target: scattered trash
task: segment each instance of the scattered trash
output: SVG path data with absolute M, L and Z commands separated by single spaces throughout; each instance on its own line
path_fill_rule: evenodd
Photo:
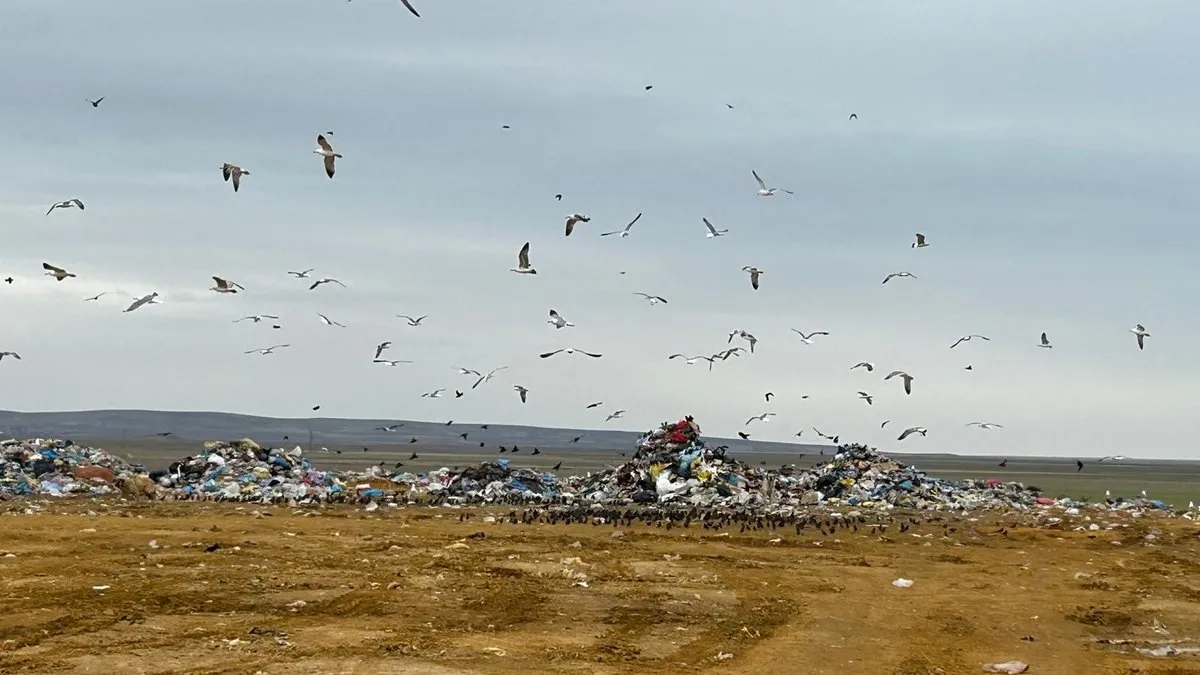
M 898 578 L 892 582 L 892 585 L 898 588 L 908 588 L 912 587 L 914 582 L 911 580 L 902 578 Z
M 487 647 L 483 649 L 483 651 L 492 655 L 501 657 L 506 656 L 506 651 L 498 647 Z
M 984 664 L 982 668 L 985 672 L 1009 674 L 1014 675 L 1027 672 L 1030 667 L 1022 661 L 1014 661 L 992 664 Z
M 110 589 L 110 585 L 96 585 L 92 587 L 92 590 L 97 591 L 105 591 Z

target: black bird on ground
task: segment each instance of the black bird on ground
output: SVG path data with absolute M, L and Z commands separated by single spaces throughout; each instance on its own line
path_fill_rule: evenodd
M 417 453 L 414 451 L 411 455 L 409 459 L 411 460 L 409 461 L 416 460 L 419 458 Z

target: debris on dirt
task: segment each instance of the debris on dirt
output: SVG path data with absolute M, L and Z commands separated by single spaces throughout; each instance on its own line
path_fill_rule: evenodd
M 1015 660 L 1001 663 L 989 664 L 983 664 L 983 671 L 991 673 L 1000 673 L 1008 675 L 1017 675 L 1027 672 L 1029 667 L 1026 663 Z
M 912 587 L 914 582 L 911 580 L 902 578 L 898 578 L 892 582 L 892 585 L 898 588 L 908 588 Z

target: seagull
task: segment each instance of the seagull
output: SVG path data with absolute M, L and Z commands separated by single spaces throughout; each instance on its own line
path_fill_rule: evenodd
M 4 357 L 9 356 L 21 361 L 21 356 L 17 353 L 12 351 L 2 351 L 0 354 L 0 361 L 2 361 Z
M 276 345 L 266 348 L 255 349 L 244 352 L 246 354 L 253 354 L 268 355 L 273 353 L 276 349 L 289 347 L 289 344 L 279 344 L 281 345 Z
M 221 168 L 223 174 L 224 180 L 228 182 L 232 179 L 233 189 L 236 193 L 239 189 L 241 176 L 250 174 L 249 170 L 243 170 L 241 167 L 227 163 L 224 163 Z
M 963 426 L 976 426 L 982 429 L 987 430 L 995 428 L 1003 428 L 1003 425 L 995 423 L 979 422 L 970 422 Z
M 152 304 L 162 304 L 157 300 L 158 294 L 157 292 L 151 292 L 153 293 L 143 296 L 136 300 L 127 308 L 122 312 L 125 313 L 134 311 L 145 305 Z
M 46 275 L 55 277 L 57 281 L 61 281 L 69 277 L 76 277 L 77 275 L 69 272 L 64 269 L 51 265 L 48 263 L 43 262 L 42 266 Z
M 397 315 L 398 318 L 402 318 L 406 320 L 410 326 L 415 327 L 420 326 L 422 321 L 427 318 L 428 315 L 424 315 L 417 318 L 412 317 L 407 315 Z
M 924 427 L 912 427 L 903 431 L 900 435 L 897 440 L 900 441 L 904 440 L 905 438 L 914 433 L 919 433 L 924 437 L 927 433 L 927 429 Z
M 883 379 L 887 380 L 899 375 L 903 380 L 906 394 L 911 394 L 911 384 L 914 378 L 910 375 L 903 371 L 896 370 L 892 372 Z
M 772 417 L 777 414 L 772 412 L 767 412 L 759 415 L 750 417 L 746 422 L 745 425 L 749 425 L 753 421 L 757 420 L 763 422 L 769 422 Z
M 1042 348 L 1053 348 L 1053 346 L 1049 340 L 1046 332 L 1042 332 L 1040 338 L 1040 343 L 1038 346 Z
M 824 434 L 814 427 L 813 426 L 813 431 L 820 437 L 831 441 L 835 444 L 839 442 L 839 435 L 832 436 Z
M 1144 338 L 1150 336 L 1142 324 L 1138 324 L 1133 328 L 1129 329 L 1136 337 L 1139 350 L 1144 349 Z
M 411 3 L 410 0 L 399 0 L 412 14 L 418 18 L 420 18 L 420 15 Z
M 372 363 L 384 364 L 391 367 L 394 367 L 401 363 L 413 363 L 409 360 L 390 360 L 375 358 Z
M 986 341 L 990 341 L 990 338 L 983 335 L 975 334 L 965 336 L 961 337 L 954 343 L 950 346 L 951 350 L 959 344 L 963 342 L 969 341 L 974 338 L 979 338 Z
M 279 318 L 278 316 L 270 315 L 249 315 L 233 321 L 234 323 L 239 322 L 247 320 L 251 320 L 255 323 L 259 323 L 265 318 L 269 319 L 278 320 Z
M 378 344 L 376 348 L 374 359 L 379 359 L 383 351 L 387 350 L 391 347 L 392 343 L 391 341 L 385 341 Z
M 585 223 L 590 221 L 590 217 L 577 213 L 566 215 L 565 228 L 565 236 L 570 236 L 573 231 L 576 224 L 583 221 Z
M 728 229 L 717 230 L 707 218 L 701 218 L 708 231 L 705 238 L 713 238 L 727 235 Z
M 447 391 L 443 388 L 439 388 L 431 392 L 421 394 L 421 397 L 436 398 L 441 398 L 444 391 Z
M 210 290 L 220 293 L 236 293 L 240 290 L 246 290 L 241 285 L 213 275 L 214 285 Z
M 387 425 L 375 428 L 376 430 L 393 433 L 399 430 L 399 429 L 405 425 L 403 423 L 399 423 L 394 425 Z
M 585 409 L 592 409 L 600 406 L 603 405 L 603 401 L 599 402 L 592 403 L 586 406 Z
M 623 238 L 628 237 L 633 226 L 640 218 L 643 214 L 639 212 L 632 221 L 627 224 L 623 230 L 602 233 L 601 236 L 619 235 Z
M 750 434 L 743 432 L 740 431 L 736 434 L 743 440 L 749 440 L 750 436 Z
M 509 366 L 505 366 L 497 367 L 485 375 L 481 375 L 472 386 L 472 390 L 476 388 L 481 384 L 491 380 L 498 371 L 509 368 Z
M 659 296 L 655 296 L 640 292 L 635 292 L 635 294 L 639 295 L 646 299 L 650 305 L 654 305 L 660 302 L 666 304 L 667 304 L 667 300 Z
M 773 196 L 778 190 L 789 194 L 794 194 L 794 192 L 784 189 L 773 187 L 768 188 L 768 187 L 760 176 L 752 169 L 752 173 L 760 188 L 757 193 L 758 196 L 765 197 Z
M 76 207 L 80 209 L 81 211 L 85 209 L 83 202 L 77 198 L 74 198 L 59 202 L 52 205 L 45 215 L 49 215 L 54 210 L 60 208 L 69 208 Z
M 872 362 L 860 362 L 850 368 L 851 371 L 859 367 L 863 367 L 869 372 L 874 371 L 875 366 Z
M 605 422 L 621 418 L 626 411 L 624 410 L 617 410 L 607 416 Z
M 519 394 L 522 403 L 526 403 L 528 389 L 520 385 L 514 385 L 513 389 Z
M 741 338 L 747 340 L 750 346 L 750 352 L 753 353 L 757 342 L 757 338 L 751 334 L 743 330 L 735 330 L 729 334 L 729 339 L 726 343 L 731 343 L 732 339 L 736 336 Z M 723 360 L 728 358 L 728 351 L 723 358 Z
M 562 348 L 560 349 L 540 354 L 540 358 L 548 358 L 561 352 L 569 355 L 577 353 L 594 358 L 600 358 L 602 354 L 588 352 L 574 348 Z
M 335 283 L 344 288 L 346 288 L 346 285 L 338 280 L 333 278 L 323 278 L 316 281 L 310 285 L 309 290 L 315 290 L 319 286 L 330 283 Z
M 769 403 L 771 399 L 774 395 L 773 392 L 766 392 L 764 395 L 765 400 Z
M 1084 464 L 1080 460 L 1076 460 L 1077 472 L 1082 471 L 1083 467 L 1084 469 Z
M 99 104 L 103 101 L 105 97 L 103 96 L 95 100 L 84 99 L 91 104 L 93 108 L 98 108 Z
M 459 369 L 459 374 L 464 375 L 473 375 L 477 377 L 484 377 L 481 373 L 477 371 L 472 369 L 468 369 L 460 367 Z
M 560 329 L 564 327 L 574 327 L 574 324 L 566 320 L 554 309 L 549 309 L 549 318 L 546 322 L 553 325 L 556 329 Z
M 342 158 L 342 155 L 334 152 L 331 146 L 322 134 L 317 136 L 317 143 L 319 147 L 312 152 L 323 156 L 325 169 L 327 176 L 332 179 L 335 172 L 335 158 Z
M 316 313 L 320 319 L 325 325 L 342 327 L 346 327 L 345 325 L 336 321 L 330 319 L 325 315 L 320 313 Z
M 291 271 L 287 271 L 288 274 L 292 275 L 298 279 L 303 279 L 308 278 L 310 274 L 314 271 L 314 268 L 310 268 L 301 272 Z
M 750 276 L 751 285 L 754 290 L 758 290 L 759 286 L 759 278 L 763 271 L 753 266 L 747 266 L 742 268 L 742 271 L 747 272 Z
M 858 391 L 858 396 L 859 394 L 860 399 L 865 400 L 869 405 L 873 405 L 873 397 L 866 392 L 862 391 Z
M 849 116 L 848 121 L 857 120 L 857 114 L 853 113 L 852 112 Z
M 1124 456 L 1117 455 L 1115 456 L 1110 456 L 1104 457 L 1099 459 L 1098 462 L 1102 462 L 1121 461 L 1125 460 Z
M 926 240 L 926 236 L 921 233 L 916 233 L 915 235 L 916 241 L 910 245 L 913 248 L 926 247 L 929 245 Z
M 120 291 L 105 291 L 91 297 L 85 298 L 84 301 L 95 301 L 104 296 L 110 294 L 115 294 L 128 295 Z
M 816 331 L 806 335 L 806 334 L 796 329 L 790 329 L 800 335 L 801 341 L 805 344 L 812 344 L 812 337 L 819 335 L 824 335 L 828 337 L 829 333 L 825 331 Z
M 1004 458 L 997 466 L 1001 468 L 1005 468 L 1007 465 L 1007 458 Z
M 907 277 L 915 279 L 918 277 L 908 272 L 902 272 L 900 273 L 894 273 L 890 274 L 884 279 L 882 283 L 885 284 L 893 278 L 898 277 Z
M 880 428 L 881 429 L 882 429 L 891 421 L 889 420 L 885 420 L 885 421 L 881 423 Z
M 712 355 L 712 358 L 719 358 L 723 361 L 727 360 L 731 356 L 739 356 L 746 351 L 744 348 L 738 347 L 733 347 L 716 353 Z
M 536 270 L 532 267 L 529 261 L 529 251 L 530 243 L 526 242 L 519 252 L 518 257 L 518 267 L 509 270 L 521 274 L 537 274 Z

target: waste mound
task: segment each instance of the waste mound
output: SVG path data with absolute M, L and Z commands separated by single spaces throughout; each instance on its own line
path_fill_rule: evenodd
M 69 440 L 41 439 L 25 440 L 10 439 L 0 442 L 0 496 L 16 496 L 29 495 L 52 496 L 85 495 L 96 496 L 119 492 L 122 481 L 142 469 L 102 449 L 80 446 Z

